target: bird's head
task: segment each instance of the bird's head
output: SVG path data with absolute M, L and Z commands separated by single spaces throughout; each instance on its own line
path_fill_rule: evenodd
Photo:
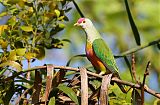
M 89 27 L 93 25 L 90 19 L 86 18 L 82 18 L 78 19 L 77 23 L 74 24 L 74 26 L 79 26 L 85 29 L 85 28 Z

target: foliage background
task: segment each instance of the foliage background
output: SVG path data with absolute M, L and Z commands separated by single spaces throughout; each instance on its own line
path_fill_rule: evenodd
M 77 3 L 84 14 L 93 21 L 97 29 L 101 34 L 104 38 L 106 42 L 111 48 L 114 54 L 117 55 L 128 50 L 137 46 L 135 42 L 134 38 L 128 19 L 125 7 L 123 0 L 103 0 L 99 1 L 95 0 L 76 0 Z M 85 53 L 84 46 L 85 48 L 85 33 L 81 29 L 73 27 L 73 25 L 80 17 L 72 2 L 68 2 L 67 6 L 73 8 L 66 14 L 69 20 L 70 21 L 65 21 L 65 26 L 64 30 L 60 32 L 55 34 L 54 38 L 63 39 L 67 39 L 72 43 L 64 42 L 64 46 L 60 49 L 45 49 L 46 53 L 44 60 L 37 60 L 31 64 L 31 68 L 38 65 L 49 64 L 62 65 L 66 65 L 67 61 L 74 55 L 81 54 Z M 159 16 L 160 11 L 159 0 L 130 0 L 129 3 L 132 14 L 133 17 L 139 31 L 141 39 L 141 45 L 145 44 L 160 38 L 160 14 Z M 147 83 L 152 90 L 160 91 L 160 83 L 159 85 L 160 78 L 159 73 L 160 75 L 160 51 L 156 45 L 149 47 L 135 53 L 136 57 L 136 67 L 137 75 L 142 82 L 144 72 L 148 61 L 151 61 L 152 67 L 151 65 L 150 74 L 147 79 Z M 116 60 L 123 80 L 132 81 L 129 75 L 129 70 L 123 58 L 120 58 Z M 83 66 L 88 67 L 91 63 L 85 58 L 79 58 L 75 58 L 71 63 L 70 66 L 74 67 L 78 67 Z M 145 101 L 148 105 L 152 104 L 156 100 L 153 96 L 146 94 Z M 24 62 L 24 68 L 27 68 L 27 65 L 25 65 L 28 62 Z M 2 18 L 1 22 L 6 20 L 6 18 Z M 131 56 L 127 56 L 131 60 Z M 5 24 L 5 22 L 2 23 Z

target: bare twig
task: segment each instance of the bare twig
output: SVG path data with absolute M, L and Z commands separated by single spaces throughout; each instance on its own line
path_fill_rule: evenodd
M 24 70 L 20 72 L 19 72 L 16 74 L 5 79 L 0 80 L 0 82 L 2 82 L 10 80 L 18 76 L 19 75 L 23 74 L 24 73 L 28 73 L 26 72 L 37 70 L 37 69 L 42 70 L 46 69 L 46 66 L 36 66 L 38 67 L 31 68 L 28 70 Z M 113 82 L 120 83 L 123 85 L 126 85 L 131 87 L 134 88 L 140 89 L 140 85 L 138 84 L 134 84 L 134 83 L 121 80 L 115 77 L 113 77 L 112 80 Z M 145 87 L 145 90 L 144 91 L 160 99 L 160 93 L 156 92 L 153 90 L 149 88 L 145 85 L 144 89 Z M 57 69 L 61 69 L 74 71 L 79 72 L 79 70 L 80 69 L 71 67 L 59 66 L 55 66 L 54 64 L 54 68 Z M 87 74 L 90 75 L 100 78 L 104 77 L 103 76 L 99 75 L 98 74 L 87 71 Z
M 81 82 L 81 105 L 88 105 L 88 83 L 87 70 L 84 68 L 80 68 Z
M 103 76 L 102 81 L 102 83 L 100 93 L 100 105 L 108 105 L 108 91 L 109 85 L 111 80 L 112 74 L 110 74 Z M 107 96 L 106 97 L 106 95 L 107 95 Z
M 150 61 L 149 61 L 146 67 L 145 73 L 144 74 L 143 83 L 141 85 L 141 101 L 142 99 L 141 103 L 142 101 L 141 105 L 144 105 L 144 92 L 145 88 L 144 87 L 147 74 L 148 76 L 149 74 L 149 68 L 151 64 Z
M 135 54 L 133 52 L 132 57 L 132 71 L 133 77 L 136 82 L 137 84 L 138 82 L 136 77 L 136 73 L 135 62 Z

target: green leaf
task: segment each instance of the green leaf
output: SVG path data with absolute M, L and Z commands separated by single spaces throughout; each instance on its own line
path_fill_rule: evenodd
M 62 39 L 62 41 L 70 43 L 72 42 L 68 39 Z
M 16 48 L 16 53 L 18 56 L 22 56 L 25 55 L 26 49 L 27 48 L 18 48 L 17 50 Z
M 14 50 L 10 51 L 10 53 L 8 59 L 8 60 L 15 61 L 17 60 L 16 52 L 17 51 Z
M 55 97 L 51 97 L 53 98 L 50 98 L 50 100 L 48 104 L 49 105 L 55 105 Z
M 59 26 L 59 28 L 65 28 L 65 24 L 60 23 Z
M 45 51 L 44 47 L 40 46 L 38 46 L 34 49 L 35 55 L 36 53 L 36 58 L 39 60 L 41 60 L 45 58 Z
M 8 69 L 6 68 L 2 69 L 0 72 L 0 76 L 2 76 L 2 74 Z
M 7 15 L 7 12 L 3 12 L 1 13 L 0 14 L 0 18 Z
M 70 88 L 62 84 L 59 84 L 59 86 L 57 88 L 62 91 L 70 97 L 72 101 L 73 101 L 78 105 L 79 105 L 78 99 L 74 91 Z
M 57 17 L 61 16 L 60 15 L 60 11 L 58 10 L 54 10 L 54 12 L 55 12 Z
M 125 4 L 128 16 L 131 27 L 136 41 L 137 45 L 141 45 L 140 36 L 137 28 L 135 23 L 134 22 L 133 17 L 132 19 L 132 14 L 131 14 L 127 0 L 125 0 Z
M 21 26 L 20 28 L 24 31 L 29 32 L 33 31 L 33 30 L 32 26 Z
M 16 16 L 11 17 L 8 21 L 8 24 L 12 26 L 13 27 L 16 23 Z
M 0 67 L 10 66 L 18 70 L 18 71 L 22 71 L 22 66 L 18 63 L 14 61 L 8 61 L 3 63 L 2 64 L 1 62 Z

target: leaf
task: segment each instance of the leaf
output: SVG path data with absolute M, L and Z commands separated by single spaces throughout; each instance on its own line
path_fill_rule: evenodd
M 3 74 L 7 69 L 8 68 L 3 68 L 0 72 L 0 78 Z
M 28 53 L 25 53 L 25 56 L 27 60 L 29 60 L 33 58 L 35 58 L 35 53 L 30 52 L 26 52 Z
M 74 91 L 70 88 L 62 84 L 59 84 L 59 86 L 57 88 L 62 91 L 70 97 L 72 101 L 73 101 L 78 105 L 79 105 L 78 99 Z
M 40 46 L 36 46 L 36 49 L 35 47 L 34 51 L 36 55 L 36 58 L 39 60 L 43 60 L 41 59 L 45 58 L 45 51 L 44 47 Z
M 25 55 L 26 49 L 27 48 L 18 48 L 17 50 L 16 48 L 16 53 L 18 56 L 22 56 Z
M 12 16 L 8 21 L 8 24 L 12 26 L 13 27 L 16 23 L 16 16 Z
M 133 89 L 132 93 L 131 97 L 132 95 L 132 100 L 131 101 L 133 105 L 141 105 L 141 97 L 137 90 L 135 89 Z
M 32 26 L 21 26 L 20 28 L 24 31 L 29 32 L 33 31 L 33 30 Z
M 4 40 L 0 40 L 0 44 L 3 50 L 6 49 L 7 49 L 8 45 L 8 41 Z
M 10 53 L 8 59 L 8 60 L 15 61 L 17 60 L 16 52 L 17 51 L 14 50 L 10 51 Z
M 8 25 L 0 25 L 0 36 L 4 30 L 8 28 Z
M 18 63 L 14 61 L 8 61 L 3 63 L 2 64 L 1 62 L 0 67 L 10 66 L 18 70 L 19 72 L 22 71 L 22 66 Z
M 0 13 L 0 20 L 1 18 L 2 17 L 7 15 L 7 12 L 4 12 Z
M 68 39 L 62 39 L 62 41 L 71 43 L 72 42 Z
M 55 12 L 57 17 L 61 16 L 60 15 L 60 11 L 58 10 L 54 10 L 54 12 Z
M 66 10 L 63 11 L 68 12 L 72 9 L 72 8 L 73 7 L 71 7 L 67 8 Z
M 139 45 L 141 45 L 140 36 L 137 28 L 132 17 L 132 14 L 131 14 L 127 0 L 125 0 L 125 4 L 128 16 L 131 27 L 136 41 L 137 45 L 141 46 Z
M 50 98 L 50 100 L 48 104 L 49 105 L 55 105 L 55 97 L 51 97 L 53 98 Z
M 59 28 L 65 28 L 65 25 L 61 23 L 59 24 Z

